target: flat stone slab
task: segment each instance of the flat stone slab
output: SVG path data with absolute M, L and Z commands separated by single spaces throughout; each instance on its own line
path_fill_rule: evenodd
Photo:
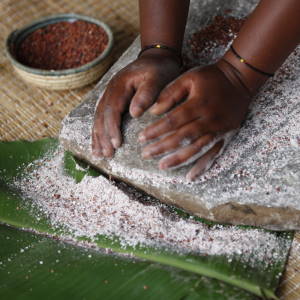
M 260 226 L 275 230 L 300 229 L 300 47 L 297 48 L 278 72 L 274 78 L 270 79 L 254 101 L 247 119 L 224 153 L 208 171 L 196 181 L 191 183 L 184 178 L 190 166 L 171 171 L 158 171 L 157 160 L 143 160 L 140 155 L 141 151 L 137 138 L 138 133 L 155 119 L 147 113 L 140 119 L 132 119 L 126 115 L 124 123 L 124 144 L 116 153 L 113 159 L 96 159 L 91 152 L 91 131 L 95 106 L 107 83 L 113 75 L 136 57 L 139 51 L 139 40 L 137 39 L 114 65 L 81 104 L 65 118 L 59 139 L 64 147 L 80 158 L 87 161 L 104 172 L 122 180 L 165 202 L 182 208 L 198 216 L 219 222 Z M 229 9 L 233 9 L 232 16 L 244 16 L 255 7 L 256 1 L 192 1 L 185 41 L 208 22 L 212 17 Z M 212 61 L 226 50 L 222 48 L 215 52 Z M 184 49 L 186 54 L 191 56 L 186 43 Z

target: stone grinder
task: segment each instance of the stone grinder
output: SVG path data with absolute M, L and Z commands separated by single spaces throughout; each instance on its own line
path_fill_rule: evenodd
M 193 214 L 216 222 L 259 226 L 274 230 L 300 230 L 300 128 L 298 124 L 300 117 L 300 89 L 299 46 L 282 67 L 289 70 L 289 76 L 282 76 L 279 70 L 274 78 L 268 82 L 253 102 L 248 117 L 243 126 L 222 155 L 209 171 L 193 183 L 186 181 L 185 175 L 190 166 L 172 171 L 159 171 L 155 160 L 148 161 L 141 158 L 137 134 L 155 119 L 147 113 L 139 119 L 125 117 L 123 129 L 124 144 L 116 153 L 113 159 L 97 159 L 91 153 L 91 131 L 96 103 L 112 76 L 136 57 L 140 49 L 138 38 L 106 74 L 93 90 L 88 94 L 83 102 L 65 118 L 59 139 L 65 149 L 108 174 L 140 189 L 166 203 L 177 206 Z M 185 41 L 188 41 L 192 34 L 205 25 L 213 16 L 223 14 L 229 10 L 234 17 L 245 17 L 255 6 L 258 1 L 229 0 L 231 1 L 214 0 L 196 1 L 191 1 L 190 13 L 187 26 Z M 217 51 L 211 60 L 224 53 L 226 49 L 222 48 Z M 185 42 L 184 53 L 188 56 L 190 51 Z

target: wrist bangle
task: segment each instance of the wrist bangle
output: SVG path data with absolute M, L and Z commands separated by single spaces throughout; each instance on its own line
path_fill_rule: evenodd
M 182 60 L 180 52 L 176 49 L 162 44 L 151 44 L 153 45 L 148 45 L 142 48 L 138 55 L 139 58 L 141 55 L 141 54 L 150 49 L 162 49 L 167 50 L 173 54 L 177 59 L 179 62 L 181 66 L 182 64 Z
M 255 67 L 250 64 L 243 58 L 237 53 L 233 46 L 230 46 L 230 49 L 233 53 L 239 60 L 240 62 L 244 64 L 248 67 L 252 69 L 252 70 L 261 74 L 269 77 L 273 77 L 274 75 L 274 74 L 266 72 L 263 71 Z

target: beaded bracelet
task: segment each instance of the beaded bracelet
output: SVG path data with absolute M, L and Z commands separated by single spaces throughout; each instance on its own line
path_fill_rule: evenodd
M 178 51 L 174 48 L 161 44 L 155 44 L 151 45 L 148 45 L 142 48 L 138 55 L 138 57 L 140 57 L 142 53 L 150 49 L 162 49 L 170 51 L 173 55 L 174 54 L 180 63 L 181 66 L 182 64 L 182 60 L 180 52 Z
M 259 73 L 269 77 L 273 77 L 274 75 L 274 74 L 266 72 L 263 71 L 255 67 L 250 64 L 237 53 L 233 46 L 230 46 L 230 49 L 233 53 L 239 60 L 242 64 L 243 63 L 250 68 L 255 71 Z

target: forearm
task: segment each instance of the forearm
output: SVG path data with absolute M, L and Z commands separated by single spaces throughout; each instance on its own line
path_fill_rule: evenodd
M 160 43 L 173 48 L 179 52 L 181 51 L 184 32 L 188 13 L 189 4 L 189 0 L 139 0 L 140 21 L 141 43 L 142 48 L 147 45 L 158 44 Z
M 262 0 L 245 23 L 233 45 L 236 52 L 250 64 L 255 67 L 266 72 L 271 73 L 275 72 L 280 66 L 291 52 L 293 51 L 300 41 L 300 0 L 286 0 L 282 1 Z M 229 50 L 223 58 L 232 64 L 241 73 L 242 79 L 250 91 L 254 92 L 266 81 L 268 77 L 253 70 L 246 65 L 240 62 L 238 58 Z

